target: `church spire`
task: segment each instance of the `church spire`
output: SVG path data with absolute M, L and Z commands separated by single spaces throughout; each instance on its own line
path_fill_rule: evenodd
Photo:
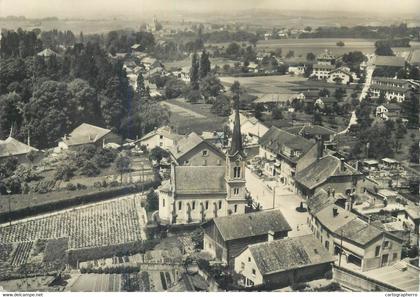
M 242 141 L 242 137 L 240 127 L 239 103 L 238 97 L 235 101 L 235 119 L 234 123 L 232 139 L 231 144 L 229 151 L 229 155 L 232 156 L 236 155 L 237 153 L 241 153 L 243 152 Z

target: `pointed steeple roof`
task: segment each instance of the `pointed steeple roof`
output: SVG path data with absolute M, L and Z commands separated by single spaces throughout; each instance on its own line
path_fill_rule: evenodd
M 243 153 L 242 140 L 240 125 L 239 104 L 238 99 L 236 99 L 235 102 L 235 119 L 234 123 L 232 139 L 230 148 L 228 152 L 230 156 L 234 156 L 238 153 Z

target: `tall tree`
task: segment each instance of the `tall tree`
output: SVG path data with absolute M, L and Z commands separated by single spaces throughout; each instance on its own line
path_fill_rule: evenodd
M 209 58 L 209 54 L 204 50 L 203 49 L 201 56 L 199 66 L 199 75 L 202 80 L 204 78 L 210 73 L 211 69 L 211 64 Z
M 190 70 L 190 78 L 191 88 L 194 90 L 198 90 L 199 88 L 199 64 L 198 57 L 196 52 L 194 52 L 192 56 L 192 64 Z
M 143 77 L 142 73 L 139 73 L 137 77 L 137 81 L 136 92 L 140 99 L 140 100 L 144 99 L 148 99 L 150 96 L 149 90 L 145 87 L 144 77 Z
M 45 81 L 36 88 L 33 95 L 29 103 L 25 105 L 24 112 L 24 121 L 26 129 L 30 131 L 34 145 L 40 148 L 54 147 L 61 137 L 71 130 L 73 123 L 72 115 L 74 115 L 75 106 L 72 106 L 72 102 L 66 84 L 64 83 L 53 81 Z

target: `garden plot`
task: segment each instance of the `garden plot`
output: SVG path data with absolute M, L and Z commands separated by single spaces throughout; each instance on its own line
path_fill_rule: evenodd
M 130 196 L 127 198 L 118 198 L 113 200 L 52 213 L 46 215 L 14 222 L 11 226 L 6 224 L 0 225 L 0 234 L 2 234 L 2 243 L 27 242 L 42 238 L 47 239 L 69 238 L 69 249 L 75 249 L 106 246 L 138 241 L 145 239 L 144 229 L 146 217 L 136 196 Z

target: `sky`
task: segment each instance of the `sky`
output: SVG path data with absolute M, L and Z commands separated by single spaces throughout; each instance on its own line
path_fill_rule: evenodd
M 146 12 L 162 10 L 167 11 L 188 11 L 192 12 L 215 11 L 222 11 L 227 12 L 245 9 L 251 9 L 256 8 L 285 10 L 342 11 L 358 11 L 379 14 L 394 14 L 394 15 L 418 12 L 420 11 L 420 0 L 0 0 L 0 16 L 16 15 L 34 18 L 51 16 L 75 18 L 79 17 L 88 18 L 98 18 L 106 16 L 120 16 L 122 15 L 133 16 L 139 15 Z

